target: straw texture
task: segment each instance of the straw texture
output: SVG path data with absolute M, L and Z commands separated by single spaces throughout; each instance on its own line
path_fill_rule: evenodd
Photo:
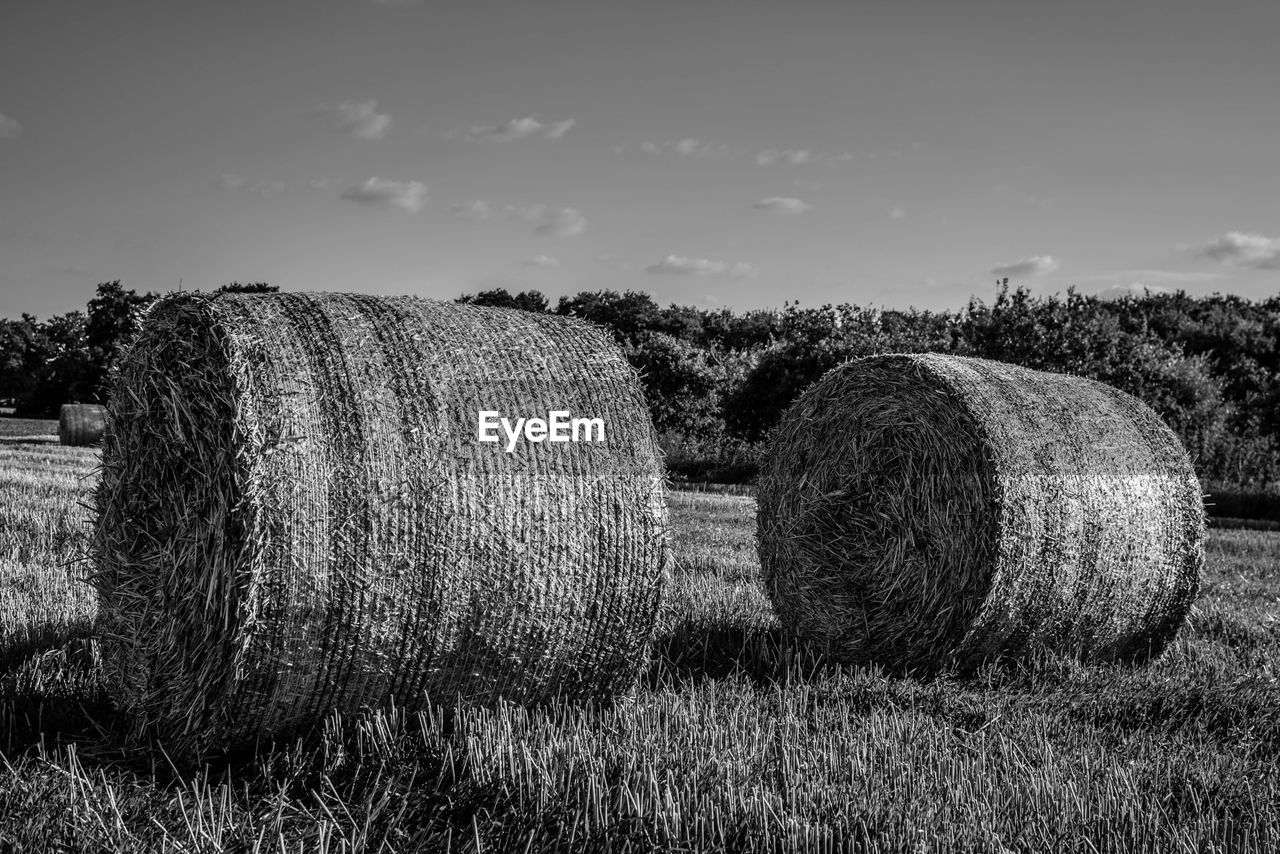
M 829 372 L 794 403 L 775 432 L 759 480 L 758 545 L 767 587 L 784 624 L 848 662 L 878 662 L 895 669 L 925 671 L 949 664 L 967 668 L 988 660 L 1044 648 L 1092 660 L 1141 660 L 1159 653 L 1183 623 L 1196 594 L 1203 558 L 1204 512 L 1200 488 L 1187 454 L 1172 431 L 1142 402 L 1109 386 L 1077 377 L 1037 372 L 997 362 L 941 355 L 887 355 L 854 360 Z
M 60 407 L 58 433 L 61 445 L 78 446 L 98 444 L 102 439 L 105 423 L 105 407 L 97 404 L 65 404 Z
M 309 724 L 332 710 L 350 711 L 392 700 L 404 707 L 421 706 L 425 692 L 440 701 L 602 696 L 626 690 L 637 677 L 647 651 L 669 559 L 661 466 L 651 423 L 634 373 L 605 333 L 578 321 L 536 314 L 415 299 L 336 294 L 175 295 L 156 303 L 122 365 L 108 415 L 94 548 L 105 629 L 104 657 L 120 701 L 137 715 L 138 733 L 154 732 L 178 755 L 199 755 L 264 734 Z M 512 419 L 562 410 L 606 422 L 605 442 L 488 444 L 477 442 L 477 410 L 495 410 Z

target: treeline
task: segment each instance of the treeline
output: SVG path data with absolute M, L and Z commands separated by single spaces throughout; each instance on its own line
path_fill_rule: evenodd
M 1273 488 L 1280 476 L 1280 296 L 1258 302 L 1231 296 L 1192 297 L 1180 292 L 1110 300 L 1076 294 L 1042 297 L 1004 285 L 990 304 L 974 298 L 960 311 L 887 310 L 844 304 L 740 312 L 658 304 L 646 293 L 603 290 L 562 297 L 554 305 L 538 291 L 491 290 L 460 297 L 460 302 L 580 317 L 608 328 L 640 374 L 673 476 L 699 480 L 739 481 L 751 477 L 764 439 L 789 403 L 827 370 L 849 358 L 887 352 L 936 352 L 992 358 L 1037 369 L 1089 376 L 1128 391 L 1150 404 L 1183 439 L 1206 483 L 1252 490 Z M 18 320 L 0 320 L 0 400 L 10 400 L 22 415 L 51 417 L 63 401 L 102 402 L 111 368 L 155 294 L 138 294 L 116 282 L 101 284 L 84 312 L 73 312 L 41 322 L 26 314 Z M 271 285 L 233 283 L 218 290 L 271 291 Z
M 578 316 L 610 328 L 640 375 L 674 475 L 731 482 L 750 475 L 764 439 L 792 399 L 829 369 L 850 358 L 887 352 L 934 352 L 990 358 L 1036 369 L 1087 376 L 1130 392 L 1151 405 L 1184 440 L 1205 483 L 1255 490 L 1272 488 L 1280 475 L 1280 296 L 1257 302 L 1233 296 L 1193 297 L 1179 291 L 1107 300 L 1070 291 L 1064 296 L 1035 296 L 1023 288 L 1009 288 L 1006 280 L 990 304 L 973 298 L 959 311 L 888 310 L 844 304 L 805 308 L 789 302 L 781 311 L 740 311 L 657 305 L 647 293 L 599 291 L 561 298 L 553 308 L 539 292 L 484 291 L 459 301 Z
M 110 372 L 123 349 L 135 334 L 143 311 L 159 296 L 151 292 L 140 294 L 116 281 L 99 284 L 85 311 L 74 311 L 42 321 L 25 312 L 20 319 L 0 319 L 0 400 L 13 406 L 20 417 L 55 418 L 62 403 L 105 403 Z M 216 291 L 269 292 L 279 289 L 266 283 L 233 283 L 220 287 Z

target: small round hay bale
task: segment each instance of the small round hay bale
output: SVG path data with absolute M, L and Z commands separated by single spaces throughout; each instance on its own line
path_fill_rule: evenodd
M 106 408 L 98 404 L 63 404 L 60 409 L 58 431 L 60 444 L 74 446 L 94 445 L 100 443 L 104 432 Z
M 1203 558 L 1204 512 L 1199 483 L 1179 439 L 1144 403 L 1107 385 L 1073 376 L 1037 372 L 993 361 L 938 355 L 887 355 L 853 360 L 829 372 L 794 403 L 775 432 L 759 478 L 758 546 L 768 590 L 783 623 L 845 662 L 877 662 L 897 671 L 929 671 L 945 665 L 968 669 L 984 661 L 1040 649 L 1073 655 L 1085 660 L 1140 660 L 1159 653 L 1184 621 L 1197 590 Z
M 154 732 L 175 753 L 195 756 L 371 705 L 422 706 L 425 693 L 440 702 L 608 696 L 632 686 L 645 662 L 668 561 L 663 475 L 653 430 L 635 374 L 605 332 L 575 319 L 411 298 L 337 294 L 186 294 L 158 301 L 121 364 L 104 445 L 94 547 L 105 637 L 104 662 L 120 702 L 134 713 L 137 735 Z M 604 441 L 494 443 L 478 442 L 479 410 L 493 410 L 512 420 L 567 410 L 575 417 L 604 419 Z

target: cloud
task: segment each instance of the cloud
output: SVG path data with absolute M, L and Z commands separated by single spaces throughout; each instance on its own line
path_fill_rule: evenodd
M 745 278 L 754 275 L 756 271 L 748 263 L 695 258 L 673 255 L 668 255 L 660 261 L 644 268 L 644 272 L 655 275 L 689 275 L 705 277 L 730 278 Z
M 1060 263 L 1050 256 L 1033 256 L 1022 260 L 996 266 L 991 269 L 990 273 L 995 276 L 1015 278 L 1047 274 L 1058 269 Z
M 566 237 L 577 236 L 583 233 L 586 227 L 586 219 L 580 212 L 572 208 L 557 209 L 536 206 L 532 209 L 527 209 L 520 217 L 534 223 L 534 233 Z
M 575 208 L 556 208 L 541 204 L 524 207 L 509 204 L 497 207 L 484 200 L 475 200 L 453 205 L 450 211 L 457 217 L 473 221 L 514 220 L 531 224 L 536 234 L 566 237 L 579 236 L 586 231 L 587 219 Z
M 562 139 L 575 124 L 575 120 L 571 119 L 547 124 L 542 123 L 532 116 L 514 119 L 499 125 L 490 127 L 473 127 L 460 134 L 463 138 L 474 141 L 487 141 L 500 142 L 516 140 L 539 136 L 549 139 Z
M 340 198 L 362 204 L 396 208 L 415 215 L 425 207 L 428 197 L 428 187 L 424 183 L 416 181 L 397 181 L 372 177 L 361 184 L 353 185 L 342 192 Z
M 785 151 L 769 150 L 763 150 L 757 153 L 756 159 L 757 165 L 766 166 L 781 162 L 790 165 L 799 165 L 811 162 L 812 152 L 808 149 L 790 149 Z
M 756 153 L 755 159 L 758 166 L 769 166 L 777 164 L 788 165 L 801 165 L 814 164 L 833 165 L 853 159 L 854 155 L 848 152 L 837 154 L 827 154 L 807 149 L 787 149 L 783 150 L 769 149 L 762 150 Z
M 710 151 L 710 145 L 693 138 L 685 138 L 678 140 L 675 144 L 675 149 L 680 155 L 690 156 L 698 154 L 707 153 Z
M 813 205 L 800 199 L 792 197 L 768 197 L 754 203 L 752 207 L 756 209 L 765 210 L 783 216 L 792 216 L 802 214 L 813 209 Z
M 472 221 L 485 221 L 493 218 L 493 208 L 487 201 L 475 200 L 456 204 L 450 207 L 450 211 L 455 217 Z
M 1257 233 L 1232 231 L 1210 241 L 1199 249 L 1198 255 L 1220 263 L 1265 270 L 1280 269 L 1280 238 L 1270 238 Z
M 575 120 L 568 119 L 563 121 L 549 125 L 545 135 L 548 139 L 561 139 L 575 124 Z
M 891 219 L 900 220 L 906 218 L 907 214 L 904 208 L 900 206 L 894 206 L 889 212 L 889 216 Z
M 15 139 L 22 133 L 22 125 L 16 120 L 10 117 L 0 113 L 0 139 Z
M 527 260 L 523 263 L 527 266 L 547 268 L 558 268 L 560 264 L 557 258 L 546 255 L 540 255 Z
M 1148 293 L 1155 294 L 1165 294 L 1171 291 L 1167 288 L 1140 281 L 1131 281 L 1129 282 L 1115 282 L 1109 287 L 1099 290 L 1095 294 L 1098 298 L 1106 300 L 1115 300 L 1133 297 L 1142 297 Z
M 378 112 L 375 99 L 361 102 L 344 101 L 336 105 L 321 104 L 311 109 L 312 114 L 324 116 L 335 125 L 357 137 L 368 140 L 377 140 L 385 137 L 390 128 L 392 120 L 389 114 Z
M 282 192 L 285 186 L 282 181 L 262 179 L 253 180 L 234 173 L 222 173 L 215 182 L 221 189 L 229 191 L 242 191 L 254 193 L 263 196 L 269 196 Z
M 639 146 L 642 152 L 654 155 L 660 155 L 670 153 L 688 157 L 704 157 L 729 155 L 733 153 L 729 148 L 721 144 L 716 144 L 695 138 L 687 137 L 660 143 L 656 143 L 649 141 L 641 142 Z

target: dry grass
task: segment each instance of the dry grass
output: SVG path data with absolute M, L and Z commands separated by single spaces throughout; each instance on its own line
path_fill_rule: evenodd
M 603 332 L 564 318 L 406 298 L 282 294 L 172 297 L 156 305 L 122 366 L 108 419 L 95 546 L 107 639 L 103 654 L 122 703 L 138 717 L 139 733 L 153 732 L 181 754 L 201 753 L 390 700 L 415 708 L 425 697 L 536 701 L 558 696 L 610 696 L 634 685 L 646 658 L 668 556 L 661 465 L 635 374 Z M 605 443 L 521 443 L 513 453 L 476 439 L 478 409 L 525 417 L 563 409 L 607 422 Z
M 992 659 L 1047 649 L 1089 660 L 1144 659 L 1160 651 L 1184 622 L 1195 594 L 1203 557 L 1204 521 L 1199 485 L 1185 452 L 1172 432 L 1139 400 L 1096 382 L 975 359 L 930 355 L 857 359 L 829 373 L 794 404 L 777 430 L 759 480 L 760 523 L 759 546 L 767 586 L 784 624 L 825 647 L 840 660 L 919 670 L 951 665 L 968 668 Z
M 754 552 L 755 504 L 746 499 L 675 495 L 670 498 L 677 582 L 663 604 L 663 635 L 652 651 L 652 677 L 630 701 L 609 704 L 558 703 L 348 717 L 303 742 L 279 744 L 237 765 L 221 763 L 176 775 L 158 750 L 124 749 L 103 696 L 101 672 L 73 653 L 53 649 L 0 676 L 0 848 L 17 851 L 472 852 L 634 851 L 839 852 L 1079 852 L 1083 854 L 1274 854 L 1280 844 L 1280 533 L 1213 530 L 1197 615 L 1159 660 L 1141 668 L 1046 658 L 983 671 L 979 679 L 898 679 L 872 668 L 781 669 L 770 634 L 778 624 L 762 586 Z M 81 450 L 54 446 L 0 459 L 0 474 L 12 475 L 46 519 L 69 513 L 94 484 L 68 475 L 93 463 Z M 23 527 L 23 552 L 32 562 L 53 566 L 67 560 L 76 543 L 51 522 L 49 531 Z M 0 503 L 0 532 L 27 506 Z
M 0 507 L 5 508 L 0 526 L 0 663 L 18 662 L 34 651 L 50 648 L 91 633 L 97 610 L 96 597 L 85 580 L 87 565 L 84 558 L 90 513 L 83 500 L 95 461 L 92 452 L 85 449 L 63 449 L 53 445 L 14 443 L 0 444 Z

